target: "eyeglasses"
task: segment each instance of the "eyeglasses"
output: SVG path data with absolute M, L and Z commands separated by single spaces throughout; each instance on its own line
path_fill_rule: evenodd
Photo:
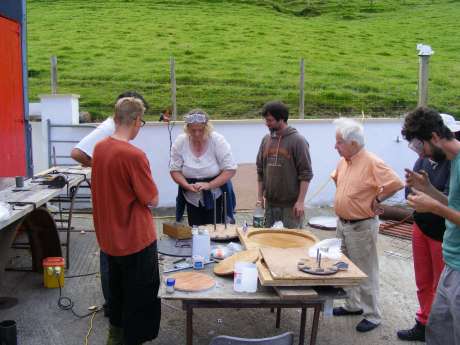
M 423 147 L 424 147 L 423 141 L 420 140 L 416 138 L 414 138 L 408 143 L 408 147 L 419 155 L 422 155 L 424 151 Z
M 199 113 L 194 113 L 192 114 L 186 115 L 184 118 L 185 123 L 189 124 L 196 123 L 205 123 L 207 122 L 207 118 L 205 114 Z
M 140 119 L 141 123 L 141 126 L 139 127 L 144 127 L 146 123 L 146 121 L 142 119 Z

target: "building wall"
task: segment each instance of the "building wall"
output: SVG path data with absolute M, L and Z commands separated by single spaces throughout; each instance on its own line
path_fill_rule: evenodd
M 290 124 L 306 137 L 310 145 L 314 176 L 306 198 L 309 205 L 329 205 L 333 202 L 335 187 L 329 176 L 337 164 L 339 157 L 334 148 L 335 140 L 335 129 L 331 120 L 289 120 Z M 387 162 L 398 174 L 403 180 L 405 168 L 411 168 L 416 159 L 416 154 L 409 150 L 405 141 L 401 139 L 400 131 L 402 124 L 402 119 L 366 119 L 364 123 L 366 140 L 366 147 Z M 153 176 L 159 188 L 160 194 L 160 206 L 165 207 L 174 206 L 177 191 L 177 187 L 170 177 L 168 168 L 170 140 L 167 124 L 163 123 L 152 122 L 143 127 L 133 144 L 145 151 L 150 161 Z M 262 137 L 266 134 L 267 130 L 262 120 L 248 120 L 246 121 L 213 121 L 214 129 L 224 135 L 231 145 L 237 163 L 254 163 Z M 81 125 L 77 127 L 53 128 L 53 140 L 79 140 L 93 129 L 94 125 Z M 38 146 L 47 144 L 40 141 L 40 125 L 33 126 L 35 173 L 47 167 L 47 157 L 40 156 Z M 56 155 L 69 155 L 70 151 L 74 144 L 70 143 L 55 144 Z M 183 130 L 183 123 L 176 123 L 173 127 L 171 133 L 173 141 Z M 393 202 L 404 202 L 404 196 L 400 192 Z M 59 159 L 58 163 L 72 163 L 72 159 Z M 316 192 L 326 184 L 326 186 L 320 193 Z M 314 198 L 309 200 L 314 194 L 318 194 Z

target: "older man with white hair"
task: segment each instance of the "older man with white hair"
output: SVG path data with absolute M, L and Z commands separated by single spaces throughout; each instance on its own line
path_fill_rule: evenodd
M 379 228 L 379 222 L 378 215 L 382 213 L 380 203 L 404 187 L 404 185 L 395 172 L 380 159 L 364 148 L 364 130 L 361 124 L 351 119 L 341 118 L 334 121 L 336 128 L 336 142 L 335 147 L 341 157 L 336 169 L 331 176 L 336 183 L 335 210 L 338 217 L 337 228 L 337 237 L 342 240 L 342 250 L 368 277 L 363 283 L 348 290 L 349 298 L 343 307 L 334 308 L 333 312 L 335 316 L 356 315 L 363 315 L 363 319 L 358 324 L 356 328 L 358 332 L 365 332 L 375 329 L 381 322 L 381 313 L 378 302 L 379 292 L 379 280 L 377 246 L 377 236 Z

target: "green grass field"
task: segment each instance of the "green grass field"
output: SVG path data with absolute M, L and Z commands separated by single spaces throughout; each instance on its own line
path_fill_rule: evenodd
M 151 105 L 150 118 L 157 119 L 161 109 L 170 107 L 169 60 L 174 55 L 176 63 L 178 113 L 182 114 L 193 107 L 201 107 L 209 111 L 213 118 L 256 118 L 261 107 L 268 100 L 281 99 L 290 105 L 294 117 L 298 110 L 299 59 L 305 58 L 305 111 L 307 117 L 326 117 L 364 113 L 373 116 L 397 116 L 416 105 L 418 70 L 417 43 L 430 44 L 436 52 L 430 62 L 430 105 L 460 117 L 460 34 L 458 28 L 460 1 L 448 0 L 347 0 L 274 1 L 188 0 L 110 0 L 98 1 L 76 0 L 28 0 L 28 32 L 29 96 L 32 101 L 40 94 L 50 92 L 50 55 L 58 56 L 59 92 L 81 94 L 80 108 L 99 118 L 110 115 L 115 96 L 126 89 L 135 89 L 144 94 Z

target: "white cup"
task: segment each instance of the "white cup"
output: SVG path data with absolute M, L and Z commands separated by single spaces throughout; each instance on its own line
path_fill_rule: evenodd
M 245 292 L 252 293 L 257 291 L 258 275 L 256 264 L 252 263 L 247 263 L 243 268 L 243 275 L 242 281 L 243 279 L 243 288 Z
M 236 262 L 234 272 L 234 291 L 239 292 L 257 292 L 257 287 L 258 275 L 256 265 L 252 263 L 242 262 Z

